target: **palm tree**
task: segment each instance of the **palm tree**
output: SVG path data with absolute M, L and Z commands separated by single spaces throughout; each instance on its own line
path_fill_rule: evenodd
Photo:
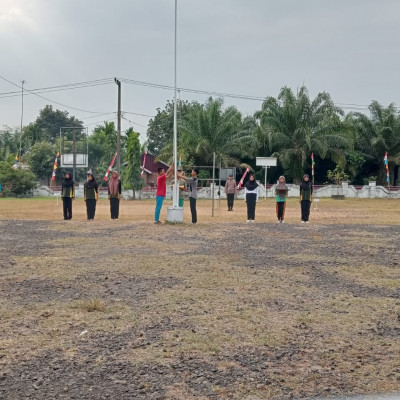
M 214 153 L 216 154 L 216 158 L 223 166 L 236 165 L 240 162 L 233 156 L 232 140 L 239 130 L 241 125 L 241 113 L 234 107 L 229 107 L 223 111 L 223 99 L 210 99 L 200 107 L 193 108 L 188 114 L 186 119 L 181 123 L 181 128 L 183 139 L 187 146 L 191 146 L 194 151 L 194 156 L 195 160 L 206 165 L 211 165 Z
M 289 87 L 282 88 L 277 98 L 269 97 L 265 100 L 260 111 L 254 115 L 259 119 L 261 128 L 266 132 L 268 139 L 268 144 L 270 152 L 279 159 L 287 175 L 296 180 L 300 179 L 308 165 L 311 152 L 323 159 L 328 158 L 336 162 L 344 162 L 344 150 L 352 148 L 353 142 L 348 130 L 342 122 L 343 111 L 333 103 L 328 93 L 319 93 L 313 101 L 310 100 L 306 87 L 302 86 L 295 95 Z
M 387 107 L 383 107 L 379 102 L 373 101 L 369 107 L 370 112 L 370 116 L 360 113 L 349 113 L 345 121 L 356 130 L 356 148 L 372 163 L 372 167 L 378 174 L 378 181 L 383 184 L 386 180 L 386 173 L 383 161 L 386 150 L 389 155 L 389 169 L 393 171 L 394 166 L 400 162 L 400 114 L 393 102 Z

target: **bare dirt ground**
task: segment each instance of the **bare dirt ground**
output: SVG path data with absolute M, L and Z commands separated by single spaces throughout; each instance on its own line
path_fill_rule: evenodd
M 108 201 L 100 201 L 95 221 L 86 222 L 83 200 L 75 200 L 73 221 L 61 222 L 61 205 L 54 199 L 0 200 L 0 399 L 247 399 L 297 399 L 380 392 L 390 393 L 400 390 L 400 201 L 370 200 L 321 201 L 312 213 L 310 225 L 299 224 L 299 205 L 292 199 L 287 205 L 287 224 L 275 225 L 274 202 L 261 199 L 257 206 L 255 224 L 246 224 L 244 202 L 236 202 L 234 212 L 227 212 L 224 201 L 216 204 L 215 217 L 211 218 L 211 201 L 198 201 L 199 224 L 152 224 L 154 201 L 122 201 L 120 221 L 109 221 Z M 189 221 L 189 211 L 186 205 L 185 220 Z

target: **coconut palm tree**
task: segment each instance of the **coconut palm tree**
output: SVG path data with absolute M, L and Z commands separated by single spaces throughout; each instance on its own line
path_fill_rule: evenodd
M 382 106 L 379 102 L 374 101 L 369 105 L 370 116 L 360 113 L 349 113 L 346 119 L 346 123 L 353 127 L 356 133 L 356 149 L 360 151 L 370 163 L 373 171 L 378 174 L 378 181 L 382 184 L 386 182 L 386 173 L 383 158 L 387 150 L 389 157 L 389 168 L 392 173 L 396 164 L 400 163 L 400 114 L 393 102 L 387 107 Z
M 232 139 L 238 132 L 241 126 L 241 113 L 234 107 L 229 107 L 223 110 L 223 99 L 210 99 L 200 107 L 193 108 L 188 114 L 186 119 L 182 121 L 180 127 L 186 147 L 191 146 L 194 154 L 194 160 L 205 165 L 211 165 L 214 153 L 216 154 L 216 158 L 223 166 L 236 165 L 240 162 L 232 156 L 233 152 Z
M 351 148 L 353 144 L 351 136 L 342 121 L 343 112 L 339 107 L 335 106 L 329 94 L 325 92 L 319 93 L 314 100 L 310 100 L 306 87 L 302 86 L 295 95 L 289 87 L 282 88 L 277 98 L 269 97 L 265 100 L 260 111 L 254 115 L 259 119 L 259 125 L 267 133 L 269 149 L 273 156 L 277 156 L 288 176 L 296 180 L 300 179 L 309 163 L 311 152 L 323 159 L 327 158 L 337 162 L 344 162 L 344 151 Z

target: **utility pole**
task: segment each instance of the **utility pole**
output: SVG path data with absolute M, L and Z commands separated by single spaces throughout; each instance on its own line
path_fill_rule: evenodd
M 22 138 L 23 120 L 23 113 L 24 105 L 23 101 L 24 91 L 24 86 L 25 80 L 22 80 L 22 87 L 21 85 L 22 91 L 22 101 L 21 116 L 21 120 L 20 135 L 20 139 L 19 154 L 19 158 L 18 156 L 19 161 L 20 161 L 22 150 Z
M 118 103 L 117 124 L 117 171 L 120 176 L 120 166 L 121 136 L 121 83 L 117 78 L 113 78 L 118 87 Z
M 74 128 L 72 132 L 73 136 L 73 180 L 75 183 L 76 169 L 76 132 Z

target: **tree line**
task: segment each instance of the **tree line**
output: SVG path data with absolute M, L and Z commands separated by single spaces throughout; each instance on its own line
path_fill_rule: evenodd
M 278 166 L 269 171 L 269 181 L 274 183 L 279 175 L 284 174 L 289 181 L 299 182 L 304 173 L 311 171 L 311 152 L 315 156 L 315 183 L 327 183 L 329 171 L 337 170 L 347 175 L 353 184 L 365 184 L 370 180 L 374 180 L 381 184 L 386 184 L 386 172 L 383 160 L 386 151 L 389 156 L 390 181 L 392 185 L 397 180 L 400 160 L 400 113 L 393 103 L 386 107 L 374 100 L 369 106 L 369 115 L 358 112 L 345 113 L 340 107 L 336 106 L 328 93 L 323 92 L 311 99 L 305 86 L 301 86 L 296 92 L 287 87 L 282 88 L 277 97 L 268 96 L 253 116 L 243 116 L 236 107 L 223 108 L 223 100 L 211 98 L 203 104 L 195 102 L 179 101 L 177 105 L 178 115 L 178 150 L 187 165 L 211 165 L 213 153 L 216 153 L 217 165 L 230 166 L 250 165 L 256 172 L 257 178 L 262 180 L 263 172 L 255 167 L 255 158 L 271 156 L 278 158 Z M 163 159 L 171 158 L 172 152 L 173 122 L 173 102 L 168 102 L 163 110 L 158 109 L 157 114 L 149 123 L 147 134 L 149 151 Z
M 177 101 L 178 121 L 178 151 L 184 165 L 189 168 L 194 165 L 201 166 L 211 166 L 214 152 L 216 156 L 217 165 L 243 168 L 248 165 L 254 169 L 258 179 L 263 180 L 263 171 L 255 166 L 255 157 L 277 156 L 278 166 L 269 171 L 269 181 L 274 183 L 279 175 L 285 174 L 288 181 L 299 182 L 304 173 L 311 171 L 311 152 L 315 160 L 315 183 L 325 183 L 333 170 L 345 173 L 354 184 L 364 184 L 369 180 L 375 180 L 380 184 L 386 184 L 386 174 L 383 158 L 386 151 L 389 155 L 390 183 L 398 182 L 400 155 L 400 112 L 393 103 L 386 107 L 374 100 L 369 106 L 369 115 L 355 111 L 346 114 L 340 107 L 336 106 L 328 93 L 320 92 L 314 99 L 310 98 L 307 88 L 303 86 L 296 91 L 284 86 L 277 97 L 268 96 L 253 116 L 245 116 L 234 106 L 224 107 L 223 99 L 210 98 L 203 104 L 193 101 Z M 54 110 L 52 106 L 48 105 L 41 110 L 36 120 L 24 127 L 21 134 L 19 129 L 3 128 L 0 132 L 0 184 L 17 178 L 8 170 L 15 162 L 15 155 L 20 154 L 20 163 L 27 165 L 36 178 L 42 180 L 50 179 L 53 167 L 55 155 L 60 148 L 60 127 L 84 128 L 84 124 L 66 111 Z M 173 137 L 173 102 L 169 100 L 163 109 L 158 108 L 156 116 L 149 121 L 147 132 L 147 142 L 140 145 L 139 134 L 131 127 L 121 134 L 121 171 L 124 188 L 137 190 L 141 187 L 140 170 L 140 156 L 146 147 L 153 155 L 166 162 L 172 161 Z M 117 134 L 114 122 L 106 121 L 94 128 L 88 139 L 89 167 L 98 178 L 102 178 L 116 150 Z M 78 180 L 85 180 L 87 170 L 77 170 Z M 202 178 L 207 178 L 208 171 L 204 169 Z M 26 185 L 19 189 L 10 190 L 18 194 Z M 59 167 L 56 177 L 61 179 L 61 171 Z

